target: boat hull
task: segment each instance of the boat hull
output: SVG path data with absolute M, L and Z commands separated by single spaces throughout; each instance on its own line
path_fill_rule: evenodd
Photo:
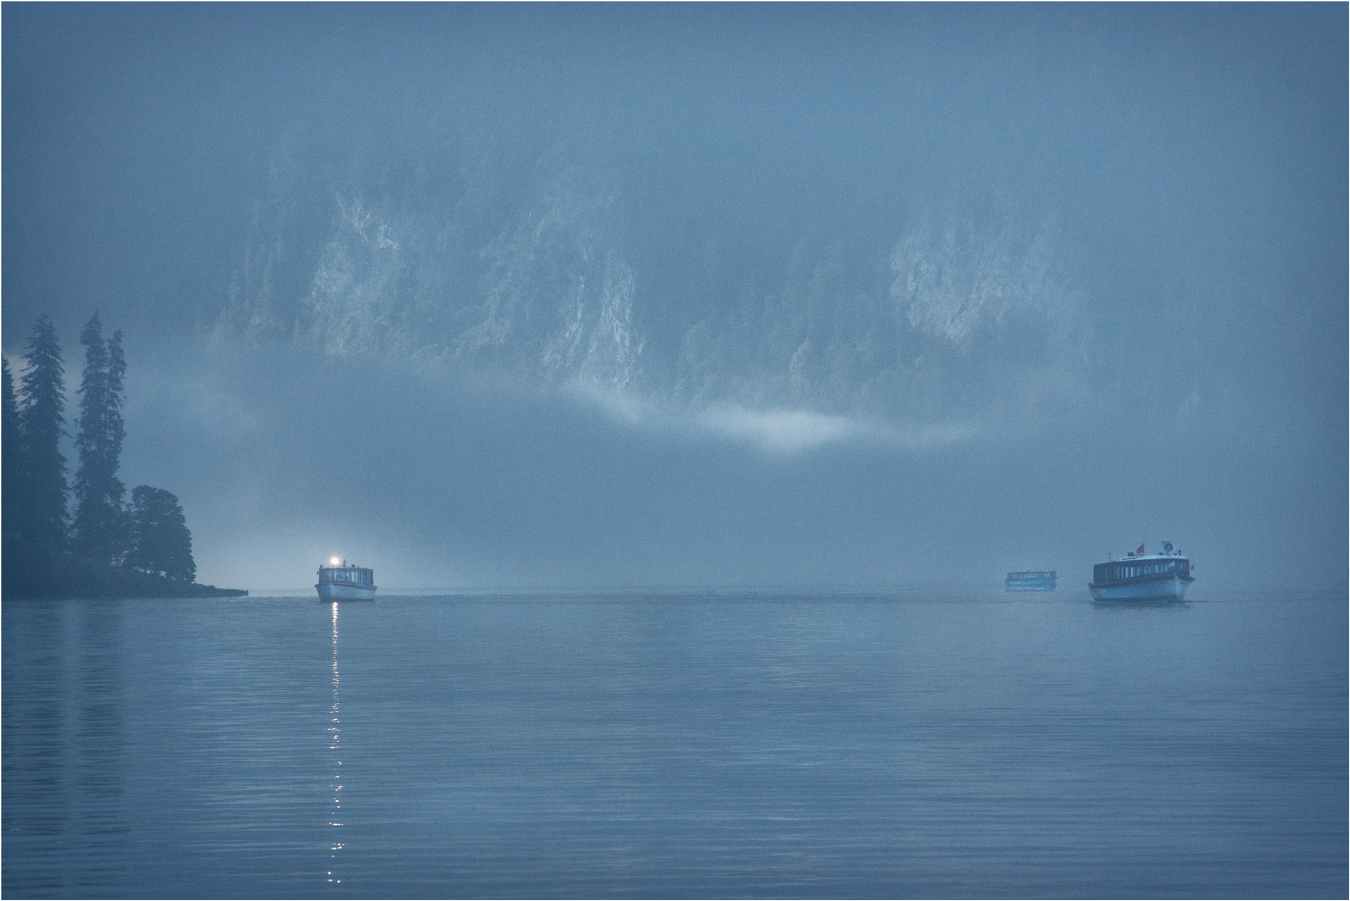
M 1188 586 L 1193 579 L 1172 575 L 1164 578 L 1144 579 L 1117 582 L 1103 585 L 1093 583 L 1088 586 L 1092 599 L 1099 602 L 1130 601 L 1179 602 L 1183 600 Z
M 326 582 L 320 582 L 315 586 L 321 599 L 326 600 L 370 600 L 375 598 L 376 589 L 372 586 L 361 586 L 349 584 Z

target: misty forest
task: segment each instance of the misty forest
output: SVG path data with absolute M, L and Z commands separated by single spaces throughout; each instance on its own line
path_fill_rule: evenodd
M 985 584 L 1011 568 L 1058 567 L 1086 580 L 1093 562 L 1166 537 L 1208 561 L 1211 579 L 1237 579 L 1244 555 L 1265 549 L 1319 584 L 1343 582 L 1346 393 L 1344 76 L 1328 7 L 1007 7 L 502 7 L 458 6 L 260 8 L 240 17 L 220 7 L 7 11 L 4 334 L 12 369 L 39 315 L 73 335 L 97 308 L 123 325 L 137 364 L 125 382 L 126 470 L 179 487 L 202 577 L 218 584 L 300 586 L 331 552 L 357 553 L 404 587 L 689 586 Z
M 6 359 L 3 364 L 3 443 L 5 592 L 8 597 L 135 595 L 140 596 L 200 594 L 202 586 L 196 586 L 190 533 L 176 495 L 144 484 L 133 489 L 129 502 L 117 473 L 125 431 L 121 413 L 126 366 L 120 330 L 105 342 L 97 312 L 79 335 L 86 357 L 79 393 L 78 432 L 74 440 L 78 458 L 73 486 L 68 482 L 61 440 L 64 430 L 64 369 L 58 338 L 49 318 L 39 317 L 29 341 L 25 372 L 17 391 Z

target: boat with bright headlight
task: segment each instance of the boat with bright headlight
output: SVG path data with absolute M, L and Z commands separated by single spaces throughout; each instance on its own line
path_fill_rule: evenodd
M 373 569 L 360 567 L 348 563 L 345 559 L 336 556 L 331 558 L 328 564 L 319 566 L 316 588 L 321 599 L 326 600 L 368 600 L 375 598 L 376 588 L 373 575 Z
M 1193 580 L 1189 558 L 1176 549 L 1170 541 L 1164 541 L 1161 554 L 1146 555 L 1144 545 L 1121 559 L 1095 564 L 1093 581 L 1088 587 L 1093 601 L 1144 601 L 1159 602 L 1182 601 L 1189 585 Z

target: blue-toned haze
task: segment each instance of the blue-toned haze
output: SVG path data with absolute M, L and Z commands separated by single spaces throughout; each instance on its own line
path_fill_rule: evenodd
M 254 589 L 307 587 L 317 562 L 335 551 L 376 568 L 382 587 L 786 587 L 996 584 L 1007 569 L 1054 567 L 1075 592 L 1105 556 L 1172 538 L 1197 561 L 1196 594 L 1231 587 L 1345 587 L 1347 532 L 1347 13 L 1344 6 L 454 6 L 6 6 L 3 12 L 3 349 L 14 364 L 39 313 L 57 322 L 70 371 L 78 373 L 77 331 L 94 310 L 127 338 L 125 483 L 153 482 L 178 494 L 193 532 L 200 581 Z

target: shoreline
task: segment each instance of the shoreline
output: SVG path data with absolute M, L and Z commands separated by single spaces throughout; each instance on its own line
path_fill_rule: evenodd
M 0 568 L 0 597 L 6 600 L 55 600 L 101 598 L 188 598 L 247 597 L 249 591 L 181 581 L 124 567 L 90 561 L 65 552 L 55 554 L 6 543 L 3 564 Z

